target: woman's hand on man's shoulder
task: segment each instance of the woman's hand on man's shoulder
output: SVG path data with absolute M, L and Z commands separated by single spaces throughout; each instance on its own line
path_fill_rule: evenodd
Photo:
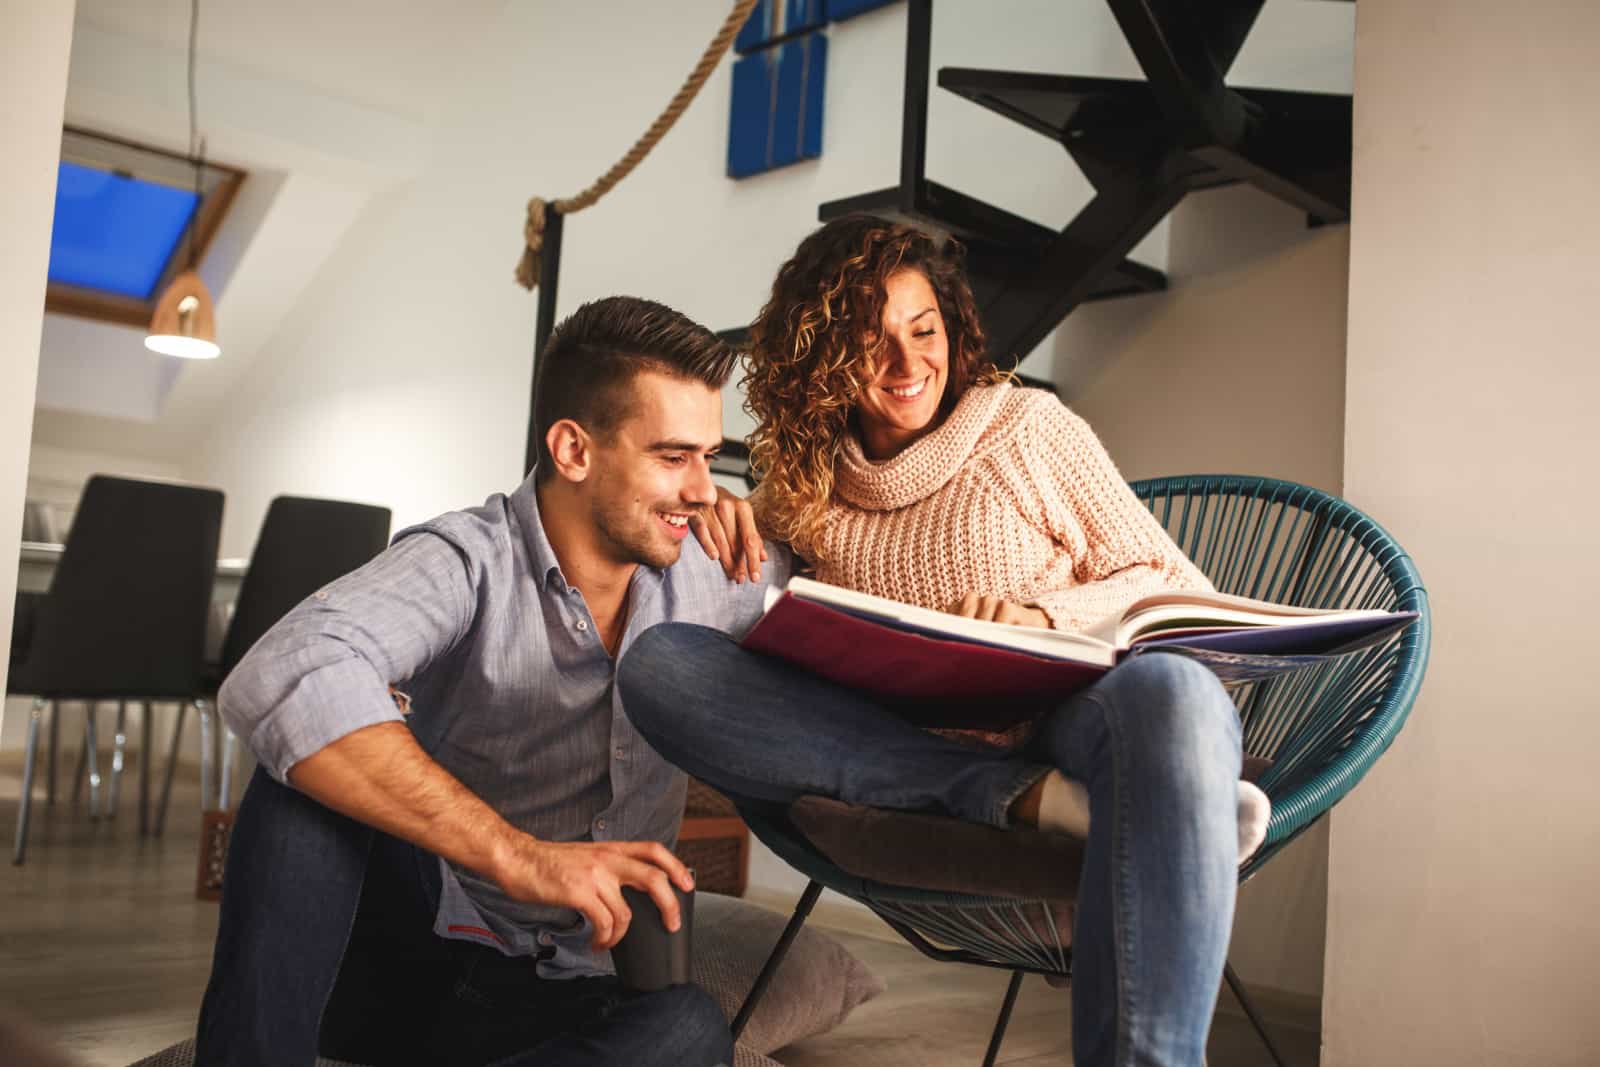
M 749 501 L 717 486 L 717 503 L 691 516 L 691 527 L 708 556 L 721 564 L 728 578 L 739 584 L 747 577 L 752 581 L 760 581 L 762 564 L 767 560 L 767 553 Z

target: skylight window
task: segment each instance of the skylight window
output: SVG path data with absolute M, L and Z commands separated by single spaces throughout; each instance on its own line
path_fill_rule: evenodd
M 179 154 L 69 127 L 64 131 L 51 243 L 47 310 L 133 325 L 147 324 L 164 286 L 190 262 L 189 227 L 194 226 L 195 249 L 201 259 L 245 174 L 238 169 L 208 162 L 203 169 L 197 198 L 193 163 Z
M 49 280 L 85 289 L 100 290 L 144 301 L 151 300 L 199 201 L 192 189 L 180 189 L 63 160 L 60 164 L 50 253 Z

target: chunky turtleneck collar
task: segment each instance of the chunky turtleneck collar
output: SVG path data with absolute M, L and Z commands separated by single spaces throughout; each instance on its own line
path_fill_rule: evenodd
M 981 438 L 1004 407 L 1004 401 L 1014 386 L 1006 382 L 990 386 L 970 386 L 941 426 L 917 440 L 886 461 L 874 462 L 866 457 L 856 433 L 846 435 L 836 468 L 835 491 L 843 502 L 867 510 L 893 510 L 916 503 L 942 488 L 972 456 Z

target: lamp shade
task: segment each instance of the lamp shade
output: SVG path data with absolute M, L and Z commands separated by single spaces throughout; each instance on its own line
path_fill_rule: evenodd
M 208 289 L 194 269 L 188 269 L 176 276 L 162 295 L 156 306 L 145 345 L 148 350 L 171 356 L 193 359 L 212 359 L 220 355 L 220 348 L 217 344 L 213 301 Z

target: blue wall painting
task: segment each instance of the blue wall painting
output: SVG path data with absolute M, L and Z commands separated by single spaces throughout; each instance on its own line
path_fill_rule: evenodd
M 826 25 L 893 2 L 889 0 L 761 0 L 735 40 L 734 49 L 742 56 L 733 65 L 727 167 L 729 177 L 743 178 L 820 156 L 828 38 Z
M 742 57 L 734 64 L 727 174 L 737 179 L 805 160 L 819 158 L 821 151 L 823 96 L 828 41 L 825 33 L 813 32 Z
M 825 18 L 830 21 L 841 21 L 880 7 L 886 6 L 895 0 L 824 0 L 825 8 Z
M 736 53 L 743 55 L 801 33 L 821 28 L 825 23 L 824 0 L 759 0 L 751 15 L 739 32 L 733 46 Z

